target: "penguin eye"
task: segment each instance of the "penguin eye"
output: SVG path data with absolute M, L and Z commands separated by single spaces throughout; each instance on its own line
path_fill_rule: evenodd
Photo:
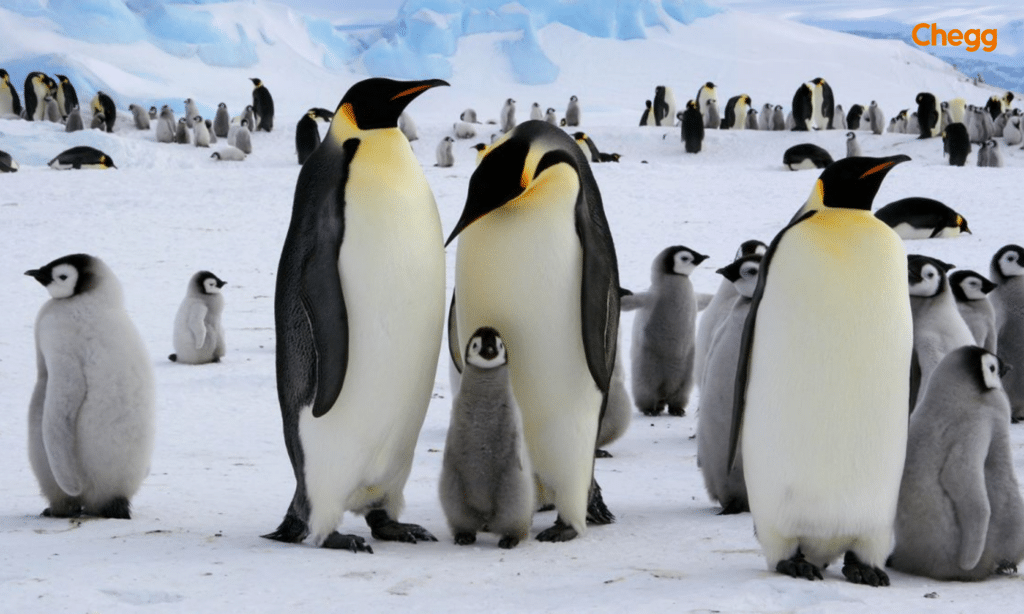
M 66 281 L 68 276 L 66 274 L 62 274 L 57 277 L 64 282 L 65 279 Z

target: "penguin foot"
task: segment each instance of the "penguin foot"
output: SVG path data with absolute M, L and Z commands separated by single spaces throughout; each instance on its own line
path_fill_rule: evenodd
M 41 516 L 55 518 L 72 518 L 82 516 L 82 507 L 76 503 L 72 504 L 65 505 L 58 507 L 52 506 L 47 508 L 42 511 Z
M 517 546 L 520 540 L 517 536 L 508 535 L 503 537 L 499 542 L 499 548 L 506 549 L 511 549 Z
M 642 414 L 646 416 L 656 416 L 660 414 L 662 410 L 661 406 L 656 405 L 652 407 L 640 407 L 639 409 Z
M 130 501 L 125 497 L 116 497 L 98 510 L 95 515 L 103 518 L 120 519 L 130 519 Z
M 861 561 L 854 552 L 848 551 L 845 556 L 842 571 L 843 575 L 851 582 L 857 584 L 866 584 L 870 586 L 890 586 L 889 576 L 882 570 L 878 568 L 867 564 Z
M 461 546 L 474 544 L 476 540 L 476 534 L 472 532 L 461 532 L 455 534 L 454 539 L 454 543 Z
M 536 540 L 544 542 L 563 542 L 575 539 L 578 535 L 577 531 L 570 525 L 566 524 L 559 516 L 554 525 L 544 530 L 537 534 Z
M 587 511 L 587 523 L 599 525 L 610 524 L 615 522 L 615 516 L 604 503 L 600 486 L 593 479 L 590 494 Z
M 820 569 L 806 560 L 798 548 L 797 552 L 789 559 L 779 561 L 776 567 L 777 572 L 796 578 L 802 577 L 812 581 L 815 579 L 824 579 Z
M 354 553 L 361 552 L 373 553 L 372 548 L 369 544 L 366 544 L 364 538 L 355 535 L 345 534 L 341 534 L 336 531 L 332 531 L 325 539 L 321 545 L 322 548 L 341 550 L 347 550 Z
M 749 512 L 749 506 L 747 502 L 739 499 L 732 499 L 725 504 L 722 509 L 717 515 L 732 515 L 742 513 Z
M 1018 569 L 1016 564 L 1010 561 L 1005 560 L 1000 562 L 995 571 L 996 574 L 1001 575 L 1012 575 L 1017 573 Z
M 300 543 L 308 534 L 308 526 L 303 520 L 289 511 L 284 518 L 279 526 L 274 532 L 263 535 L 260 537 L 286 543 Z
M 211 361 L 211 363 L 219 363 L 221 362 L 220 357 L 216 357 L 216 355 Z
M 595 449 L 595 458 L 611 458 L 614 456 L 605 450 L 601 449 Z
M 685 408 L 672 406 L 670 405 L 667 411 L 668 414 L 677 417 L 682 417 L 686 415 Z
M 170 361 L 175 362 L 177 361 L 177 354 L 175 353 L 173 353 L 169 355 L 168 358 Z
M 384 510 L 372 510 L 366 514 L 366 521 L 374 538 L 386 541 L 397 541 L 407 543 L 416 543 L 422 541 L 437 541 L 436 537 L 419 525 L 400 523 L 390 518 Z

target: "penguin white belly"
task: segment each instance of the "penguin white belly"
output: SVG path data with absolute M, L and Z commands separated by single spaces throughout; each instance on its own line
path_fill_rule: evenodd
M 397 139 L 395 147 L 379 143 L 372 149 L 394 155 L 371 156 L 370 148 L 360 148 L 353 159 L 346 192 L 344 237 L 338 260 L 349 330 L 347 372 L 338 399 L 326 415 L 315 419 L 307 407 L 300 416 L 299 431 L 305 457 L 305 477 L 311 506 L 310 529 L 313 536 L 324 536 L 334 530 L 344 509 L 358 512 L 379 504 L 394 518 L 404 506 L 402 490 L 411 469 L 413 450 L 428 406 L 439 356 L 444 312 L 444 252 L 440 221 L 434 198 L 404 136 L 397 129 L 375 137 Z M 371 179 L 383 171 L 409 179 L 403 182 L 376 182 Z
M 827 120 L 822 111 L 822 91 L 820 87 L 813 87 L 811 98 L 812 116 L 809 122 L 808 129 L 812 128 L 811 123 L 815 129 L 823 130 L 827 128 Z
M 866 211 L 826 210 L 790 229 L 778 244 L 758 311 L 743 429 L 742 452 L 751 511 L 770 566 L 794 553 L 777 550 L 799 544 L 809 559 L 827 562 L 859 541 L 875 564 L 881 564 L 889 547 L 905 453 L 912 330 L 904 248 L 896 234 Z
M 487 325 L 498 330 L 507 347 L 514 395 L 521 409 L 529 454 L 545 496 L 554 501 L 562 518 L 581 534 L 586 530 L 586 509 L 602 395 L 589 372 L 582 340 L 581 303 L 582 248 L 575 230 L 575 191 L 568 195 L 555 184 L 534 188 L 532 198 L 557 200 L 558 204 L 535 205 L 510 203 L 478 220 L 460 234 L 456 270 L 456 305 L 460 346 L 465 346 L 474 330 Z M 536 194 L 546 188 L 548 195 Z

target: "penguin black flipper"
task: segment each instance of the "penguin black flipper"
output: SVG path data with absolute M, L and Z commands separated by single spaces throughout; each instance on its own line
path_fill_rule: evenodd
M 817 211 L 809 210 L 802 214 L 799 211 L 786 227 L 776 235 L 762 259 L 759 271 L 757 284 L 752 297 L 748 315 L 744 325 L 740 346 L 734 393 L 734 401 L 727 459 L 727 474 L 732 471 L 739 448 L 739 442 L 746 399 L 747 384 L 749 377 L 749 367 L 755 330 L 757 313 L 764 291 L 772 258 L 785 234 L 792 228 L 814 216 Z
M 463 369 L 463 365 L 461 351 L 459 347 L 457 323 L 456 313 L 455 290 L 453 289 L 452 299 L 450 304 L 447 325 L 447 329 L 449 350 L 452 361 L 455 366 L 457 371 L 461 374 Z
M 327 151 L 338 146 L 328 140 L 315 150 L 300 171 L 292 217 L 278 269 L 275 297 L 275 317 L 277 330 L 282 332 L 277 339 L 277 375 L 279 399 L 286 424 L 291 423 L 294 428 L 285 428 L 285 433 L 297 438 L 299 414 L 303 407 L 312 406 L 313 417 L 323 416 L 335 403 L 345 378 L 348 358 L 348 318 L 338 272 L 338 257 L 344 233 L 344 188 L 347 181 L 349 164 L 359 145 L 359 139 L 350 139 L 341 144 L 342 152 Z M 301 450 L 300 441 L 289 442 L 289 449 Z M 335 176 L 337 181 L 323 181 L 323 175 Z M 309 234 L 317 236 L 317 240 L 308 239 Z

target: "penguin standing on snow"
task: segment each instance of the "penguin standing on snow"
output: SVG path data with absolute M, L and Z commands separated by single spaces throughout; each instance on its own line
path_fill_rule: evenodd
M 202 364 L 219 362 L 226 350 L 223 327 L 221 323 L 224 301 L 221 289 L 226 283 L 211 272 L 203 270 L 196 273 L 189 280 L 185 297 L 180 305 L 175 318 L 173 334 L 174 352 L 167 357 L 172 361 L 187 364 Z
M 141 130 L 150 130 L 150 117 L 144 108 L 136 104 L 130 104 L 129 109 L 132 113 L 136 129 Z
M 885 115 L 875 100 L 871 102 L 867 110 L 868 118 L 867 116 L 868 123 L 873 134 L 878 135 L 882 135 L 886 127 Z
M 502 133 L 506 133 L 513 129 L 516 125 L 515 113 L 516 109 L 515 104 L 516 101 L 511 98 L 508 98 L 503 105 L 500 115 L 500 129 Z
M 57 73 L 58 87 L 56 98 L 62 118 L 66 118 L 74 107 L 78 106 L 79 102 L 76 91 L 74 87 L 67 76 L 58 74 Z
M 807 201 L 786 228 L 776 236 L 762 262 L 740 352 L 729 455 L 730 465 L 742 443 L 743 472 L 756 533 L 769 568 L 792 577 L 821 578 L 821 569 L 846 551 L 842 574 L 852 582 L 879 586 L 890 582 L 882 567 L 889 551 L 906 446 L 908 395 L 913 333 L 906 272 L 906 255 L 900 237 L 870 213 L 873 198 L 889 170 L 910 157 L 900 155 L 884 158 L 846 158 L 836 162 L 821 173 Z
M 581 110 L 578 99 L 576 95 L 572 95 L 567 105 L 565 116 L 566 125 L 570 127 L 575 127 L 580 125 L 581 117 Z M 554 109 L 548 109 L 549 115 Z
M 812 123 L 816 104 L 820 104 L 820 98 L 816 98 L 815 86 L 811 83 L 802 83 L 798 88 L 794 94 L 792 102 L 792 114 L 795 124 L 793 131 L 808 131 L 812 129 Z
M 186 121 L 186 125 L 190 129 L 194 128 L 194 118 L 199 114 L 198 107 L 193 98 L 188 98 L 184 100 L 184 117 Z
M 83 122 L 81 116 L 81 112 L 78 106 L 74 106 L 66 119 L 65 128 L 65 132 L 69 133 L 79 131 L 84 129 Z
M 109 133 L 113 132 L 113 128 L 116 121 L 117 114 L 115 105 L 111 97 L 102 91 L 98 91 L 94 96 L 91 102 L 91 107 L 94 115 L 102 114 L 104 118 L 104 123 L 105 131 Z
M 440 167 L 450 167 L 454 165 L 454 158 L 452 150 L 452 146 L 454 142 L 453 138 L 449 136 L 445 136 L 439 143 L 436 149 L 436 162 L 435 166 Z
M 43 72 L 30 72 L 26 77 L 24 85 L 25 104 L 24 109 L 24 118 L 29 121 L 44 121 L 46 108 L 44 102 L 47 95 L 57 88 L 53 80 Z
M 977 345 L 994 354 L 997 349 L 997 334 L 994 309 L 988 296 L 997 286 L 980 274 L 971 270 L 958 270 L 949 274 L 949 284 L 959 312 L 972 334 Z
M 700 87 L 695 98 L 699 110 L 700 110 L 705 121 L 705 127 L 717 129 L 720 122 L 716 119 L 713 124 L 708 117 L 709 105 L 712 101 L 716 101 L 718 97 L 717 88 L 714 83 L 709 81 Z M 717 106 L 715 103 L 715 113 L 717 116 Z
M 1013 574 L 1024 555 L 1024 502 L 1014 470 L 1013 453 L 1009 431 L 1009 404 L 1000 379 L 1008 368 L 999 358 L 975 345 L 958 348 L 942 360 L 910 422 L 906 463 L 901 483 L 895 527 L 895 548 L 887 564 L 900 571 L 942 580 L 977 581 L 995 574 Z
M 814 89 L 814 94 L 813 98 L 816 103 L 812 110 L 812 120 L 818 130 L 834 129 L 833 121 L 835 109 L 834 96 L 830 85 L 823 78 L 817 77 L 810 82 Z
M 675 116 L 675 102 L 674 95 L 670 87 L 662 85 L 656 86 L 653 106 L 655 113 L 655 124 L 659 126 L 670 125 L 674 122 Z
M 685 147 L 686 153 L 699 153 L 702 148 L 702 144 L 704 136 L 704 125 L 702 117 L 696 101 L 691 100 L 686 103 L 686 108 L 683 112 L 681 120 L 681 134 Z
M 847 133 L 846 147 L 847 145 L 847 152 L 846 157 L 861 157 L 862 155 L 861 149 L 858 141 L 857 141 L 855 132 L 851 131 Z
M 154 378 L 150 359 L 139 333 L 125 309 L 121 284 L 103 260 L 86 254 L 72 254 L 25 273 L 44 286 L 52 297 L 40 310 L 34 327 L 38 374 L 29 409 L 29 458 L 42 492 L 50 504 L 43 516 L 66 517 L 82 513 L 109 518 L 130 519 L 130 501 L 149 471 L 155 433 Z
M 948 154 L 949 164 L 953 166 L 964 166 L 968 155 L 972 151 L 971 141 L 966 127 L 962 123 L 956 122 L 948 125 L 943 137 L 944 152 Z
M 746 111 L 752 103 L 751 99 L 747 94 L 743 94 L 730 98 L 726 106 L 725 113 L 721 126 L 722 129 L 744 129 L 745 125 Z
M 651 100 L 645 100 L 645 109 L 642 114 L 639 125 L 642 126 L 647 126 L 656 125 L 654 108 Z
M 861 126 L 862 122 L 869 121 L 869 117 L 865 117 L 865 107 L 859 104 L 855 104 L 851 106 L 846 119 L 848 129 L 853 130 L 863 129 Z
M 229 133 L 228 144 L 237 148 L 247 155 L 252 153 L 251 133 L 249 129 L 248 120 L 242 119 L 240 123 L 233 132 L 233 134 Z
M 213 133 L 216 137 L 223 138 L 227 137 L 230 126 L 230 117 L 226 103 L 222 102 L 217 104 L 218 105 L 213 124 Z
M 629 309 L 636 309 L 631 349 L 632 367 L 632 395 L 637 409 L 647 416 L 655 416 L 666 408 L 670 415 L 683 417 L 693 386 L 697 305 L 689 275 L 708 257 L 686 247 L 677 245 L 666 248 L 653 260 L 651 276 L 652 284 L 648 291 L 630 296 Z
M 9 116 L 20 116 L 23 110 L 17 90 L 11 82 L 9 74 L 5 69 L 0 68 L 0 117 Z
M 197 115 L 193 117 L 193 142 L 196 147 L 209 147 L 211 143 L 211 134 L 205 120 L 201 116 Z
M 156 140 L 160 143 L 173 143 L 175 140 L 177 127 L 173 111 L 166 105 L 164 105 L 157 120 L 156 131 Z
M 457 545 L 475 544 L 477 532 L 483 530 L 500 535 L 499 548 L 510 549 L 529 536 L 535 505 L 535 488 L 524 436 L 522 417 L 512 392 L 506 349 L 497 330 L 485 327 L 475 331 L 467 346 L 460 389 L 454 400 L 444 448 L 439 490 L 442 507 Z
M 989 295 L 995 312 L 998 335 L 997 345 L 1000 356 L 1009 364 L 1022 366 L 1013 368 L 1003 383 L 1011 404 L 1013 422 L 1024 420 L 1024 248 L 1011 243 L 998 250 L 992 258 L 990 266 L 990 277 L 997 286 Z
M 936 98 L 933 94 L 926 92 L 922 92 L 917 95 L 916 100 L 918 107 L 917 116 L 919 139 L 931 138 L 940 135 L 940 126 L 941 110 L 938 102 Z
M 303 164 L 321 143 L 321 136 L 319 131 L 317 111 L 315 108 L 311 108 L 299 120 L 296 127 L 295 140 L 296 151 L 299 165 Z
M 269 91 L 259 78 L 250 78 L 254 86 L 252 93 L 252 108 L 256 118 L 256 123 L 252 131 L 262 131 L 271 132 L 273 128 L 274 116 L 274 101 Z
M 430 399 L 442 335 L 445 275 L 443 237 L 435 199 L 407 140 L 397 127 L 398 117 L 410 102 L 430 88 L 448 84 L 442 80 L 408 81 L 372 78 L 355 83 L 341 99 L 326 137 L 299 171 L 291 220 L 279 264 L 275 297 L 277 381 L 286 445 L 296 475 L 295 495 L 279 528 L 264 537 L 294 544 L 308 537 L 318 547 L 373 552 L 360 536 L 340 534 L 336 529 L 345 511 L 363 514 L 376 539 L 411 542 L 436 540 L 429 532 L 417 525 L 396 522 L 404 504 L 403 490 L 411 470 L 415 445 Z
M 606 402 L 615 359 L 619 311 L 619 282 L 615 250 L 597 185 L 583 151 L 564 131 L 545 122 L 527 121 L 491 146 L 471 177 L 465 208 L 447 243 L 458 237 L 455 273 L 454 307 L 459 341 L 449 348 L 465 347 L 473 330 L 488 325 L 500 330 L 508 352 L 514 394 L 523 414 L 527 443 L 538 484 L 540 504 L 553 503 L 559 514 L 555 524 L 535 537 L 541 541 L 567 541 L 586 531 L 587 522 L 610 523 L 615 518 L 605 507 L 593 475 L 594 451 L 600 415 Z M 453 362 L 461 368 L 461 359 L 453 354 Z

